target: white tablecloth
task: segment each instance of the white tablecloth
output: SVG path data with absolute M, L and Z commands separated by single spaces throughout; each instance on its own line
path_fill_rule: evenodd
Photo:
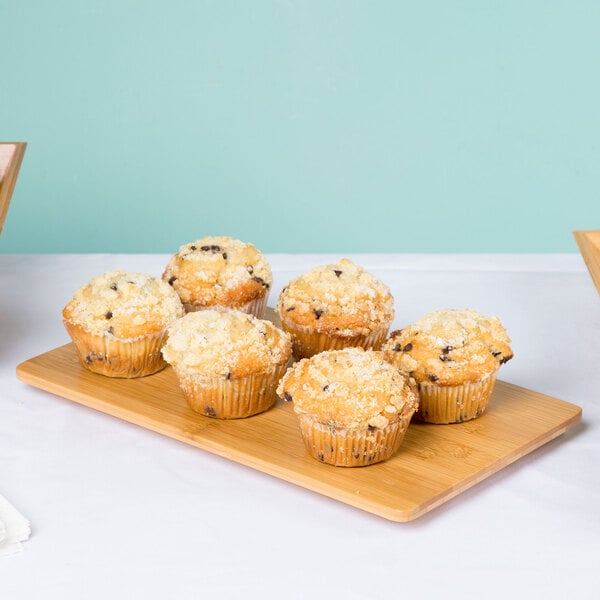
M 69 341 L 59 313 L 74 290 L 95 275 L 115 267 L 160 274 L 168 255 L 0 255 L 0 491 L 30 520 L 33 534 L 20 553 L 0 559 L 0 599 L 208 598 L 483 598 L 599 598 L 597 570 L 600 566 L 600 362 L 600 299 L 579 255 L 363 255 L 349 256 L 385 280 L 396 296 L 397 328 L 432 310 L 445 307 L 469 307 L 501 317 L 513 340 L 515 359 L 502 368 L 501 378 L 584 407 L 582 424 L 416 521 L 403 524 L 389 521 L 34 388 L 15 379 L 16 364 Z M 340 257 L 270 255 L 275 277 L 270 306 L 284 283 L 307 268 Z

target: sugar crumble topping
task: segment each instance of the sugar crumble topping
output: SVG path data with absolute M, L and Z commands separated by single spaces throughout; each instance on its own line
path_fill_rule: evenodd
M 381 281 L 348 259 L 342 259 L 336 263 L 315 267 L 290 282 L 282 291 L 278 300 L 278 309 L 282 319 L 288 319 L 299 325 L 311 325 L 318 331 L 333 332 L 343 336 L 351 336 L 357 334 L 367 335 L 373 331 L 390 324 L 394 317 L 393 298 L 389 288 Z
M 272 366 L 287 363 L 291 354 L 291 343 L 290 336 L 269 322 L 238 311 L 221 312 L 212 310 L 205 310 L 186 314 L 183 318 L 174 322 L 168 331 L 168 340 L 162 351 L 165 360 L 176 368 L 191 371 L 202 377 L 240 377 L 267 370 Z
M 209 236 L 181 246 L 176 254 L 172 256 L 163 274 L 163 279 L 174 288 L 181 298 L 182 302 L 209 307 L 221 304 L 227 306 L 239 306 L 267 293 L 272 284 L 272 275 L 270 267 L 264 256 L 254 245 L 224 236 Z
M 511 341 L 500 321 L 497 317 L 489 317 L 471 309 L 448 309 L 431 312 L 420 319 L 414 324 L 392 333 L 382 349 L 386 358 L 404 372 L 409 373 L 419 382 L 427 381 L 450 385 L 455 385 L 468 381 L 474 381 L 494 372 L 503 364 L 512 358 Z
M 347 348 L 342 350 L 324 352 L 295 363 L 284 375 L 277 390 L 278 395 L 285 400 L 294 402 L 294 412 L 312 415 L 321 423 L 352 428 L 384 428 L 392 421 L 414 412 L 419 404 L 413 382 L 384 359 L 382 352 L 366 351 L 360 348 Z
M 63 318 L 81 326 L 88 331 L 96 335 L 106 335 L 127 339 L 160 331 L 185 313 L 178 296 L 171 287 L 160 279 L 148 274 L 118 270 L 105 273 L 94 278 L 87 284 L 76 291 L 63 310 Z

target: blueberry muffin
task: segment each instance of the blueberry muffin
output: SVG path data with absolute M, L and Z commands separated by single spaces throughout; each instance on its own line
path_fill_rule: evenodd
M 105 273 L 92 279 L 88 284 L 78 289 L 62 311 L 63 322 L 74 344 L 83 365 L 91 371 L 113 377 L 133 378 L 152 374 L 166 366 L 161 354 L 161 348 L 169 325 L 185 313 L 179 298 L 172 288 L 160 279 L 144 273 L 132 273 L 120 270 Z
M 300 430 L 307 450 L 316 459 L 335 466 L 353 467 L 370 465 L 387 459 L 395 453 L 400 446 L 413 414 L 419 404 L 414 382 L 385 360 L 381 352 L 364 350 L 360 348 L 346 348 L 341 350 L 326 351 L 295 363 L 286 373 L 278 386 L 277 393 L 284 400 L 293 402 L 294 411 L 299 419 Z
M 282 291 L 278 300 L 278 309 L 283 329 L 291 334 L 293 342 L 293 352 L 295 359 L 306 358 L 323 351 L 352 347 L 378 350 L 384 342 L 394 315 L 393 298 L 387 286 L 363 268 L 345 258 L 336 263 L 313 268 L 292 281 Z
M 470 309 L 437 310 L 425 316 L 414 324 L 392 333 L 382 349 L 386 359 L 416 380 L 419 388 L 420 406 L 416 417 L 431 423 L 454 423 L 473 419 L 481 415 L 487 406 L 494 387 L 498 368 L 513 357 L 509 338 L 498 317 L 489 317 Z
M 169 338 L 163 349 L 164 358 L 175 370 L 184 396 L 192 409 L 206 416 L 227 419 L 248 417 L 269 409 L 276 401 L 276 386 L 285 371 L 291 352 L 290 336 L 267 321 L 261 320 L 240 311 L 227 311 L 203 310 L 189 313 L 173 323 L 169 330 Z
M 164 271 L 163 278 L 177 292 L 187 312 L 208 309 L 224 311 L 234 309 L 259 317 L 263 317 L 272 280 L 271 269 L 264 256 L 254 245 L 227 237 L 206 237 L 182 246 L 171 259 Z

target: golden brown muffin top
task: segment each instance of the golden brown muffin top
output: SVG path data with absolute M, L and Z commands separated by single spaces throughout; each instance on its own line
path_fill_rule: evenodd
M 163 274 L 163 280 L 172 285 L 184 303 L 208 308 L 219 306 L 236 308 L 261 297 L 269 290 L 272 284 L 272 275 L 271 270 L 264 256 L 254 245 L 227 237 L 206 237 L 180 247 L 179 251 L 172 257 Z
M 291 353 L 291 343 L 290 336 L 269 322 L 235 310 L 224 312 L 212 310 L 190 312 L 172 324 L 168 330 L 168 340 L 163 349 L 163 355 L 166 361 L 177 369 L 193 372 L 201 377 L 243 377 L 248 375 L 267 371 L 276 365 L 284 364 L 289 360 Z
M 382 349 L 385 356 L 391 363 L 412 376 L 419 382 L 430 381 L 442 385 L 458 385 L 462 383 L 476 381 L 496 371 L 500 365 L 511 359 L 513 354 L 509 345 L 511 341 L 499 319 L 495 317 L 489 317 L 470 309 L 451 309 L 435 311 L 426 315 L 414 324 L 392 333 Z
M 179 298 L 172 288 L 160 279 L 148 274 L 118 270 L 105 273 L 94 278 L 87 284 L 78 289 L 63 310 L 63 319 L 78 325 L 95 335 L 108 335 L 123 339 L 129 339 L 161 331 L 173 321 L 185 313 Z
M 364 269 L 347 259 L 342 259 L 336 263 L 315 267 L 290 282 L 282 291 L 278 300 L 278 309 L 282 319 L 287 319 L 298 325 L 314 327 L 317 332 L 344 336 L 367 335 L 391 323 L 394 317 L 393 298 L 388 287 Z
M 286 373 L 278 386 L 277 393 L 282 399 L 294 402 L 294 411 L 312 416 L 321 423 L 355 429 L 368 428 L 385 428 L 389 423 L 402 418 L 410 418 L 418 405 L 414 382 L 386 361 L 381 352 L 366 351 L 361 348 L 348 348 L 341 350 L 323 352 L 295 363 Z

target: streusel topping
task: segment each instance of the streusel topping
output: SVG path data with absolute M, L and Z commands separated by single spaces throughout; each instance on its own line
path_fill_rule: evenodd
M 163 279 L 173 287 L 183 302 L 203 307 L 223 306 L 236 307 L 267 294 L 272 284 L 272 275 L 271 270 L 264 256 L 254 245 L 223 236 L 206 237 L 180 247 L 179 251 L 172 257 L 163 274 Z
M 325 424 L 350 428 L 385 428 L 391 421 L 410 417 L 418 405 L 418 398 L 415 391 L 414 382 L 385 360 L 381 352 L 367 351 L 360 348 L 348 348 L 341 350 L 324 352 L 295 363 L 286 373 L 282 379 L 277 390 L 278 395 L 285 400 L 294 402 L 294 412 L 308 414 Z
M 179 298 L 172 288 L 160 279 L 148 274 L 119 270 L 105 273 L 92 279 L 88 284 L 78 289 L 63 310 L 63 318 L 79 326 L 96 335 L 107 335 L 125 339 L 133 338 L 161 331 L 173 321 L 185 314 Z
M 451 309 L 435 311 L 426 315 L 414 324 L 392 333 L 382 349 L 386 358 L 404 372 L 408 373 L 419 382 L 427 381 L 436 382 L 442 385 L 456 385 L 469 381 L 475 381 L 496 371 L 500 365 L 511 359 L 513 355 L 510 345 L 510 339 L 498 318 L 487 316 L 470 309 Z
M 163 355 L 166 361 L 178 369 L 194 371 L 198 376 L 208 378 L 217 376 L 234 377 L 242 377 L 255 373 L 265 371 L 275 365 L 286 363 L 291 355 L 291 345 L 290 336 L 269 322 L 238 311 L 223 312 L 212 310 L 187 313 L 183 318 L 174 322 L 168 331 L 168 340 L 163 349 Z
M 317 332 L 330 333 L 342 336 L 366 335 L 392 322 L 394 315 L 393 298 L 388 287 L 364 269 L 347 259 L 342 259 L 336 263 L 315 267 L 289 283 L 281 292 L 278 302 L 278 309 L 282 319 L 288 319 L 299 325 L 314 327 Z

